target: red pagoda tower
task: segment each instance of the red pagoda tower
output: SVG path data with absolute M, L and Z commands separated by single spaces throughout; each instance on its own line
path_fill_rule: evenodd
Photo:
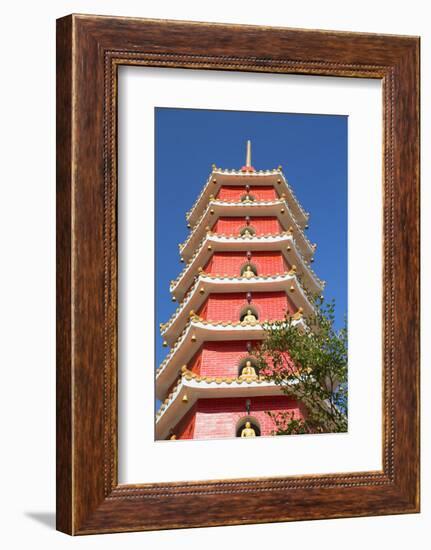
M 170 351 L 156 372 L 156 396 L 163 402 L 156 416 L 156 439 L 206 439 L 272 435 L 275 426 L 267 411 L 277 412 L 290 411 L 300 419 L 305 412 L 301 404 L 283 394 L 279 387 L 259 376 L 253 350 L 264 336 L 263 323 L 291 316 L 298 323 L 303 323 L 302 316 L 312 313 L 313 307 L 307 296 L 321 292 L 324 286 L 310 267 L 315 249 L 304 234 L 308 219 L 282 172 L 281 166 L 274 170 L 255 170 L 251 164 L 251 143 L 247 141 L 246 164 L 239 170 L 213 169 L 201 193 L 187 216 L 190 235 L 180 247 L 180 255 L 186 266 L 170 286 L 173 300 L 180 303 L 171 318 L 160 327 L 165 346 L 170 346 Z

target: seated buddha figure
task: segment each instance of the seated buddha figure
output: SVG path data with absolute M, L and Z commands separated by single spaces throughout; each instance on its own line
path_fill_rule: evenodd
M 252 269 L 250 265 L 247 265 L 246 268 L 243 273 L 242 276 L 248 279 L 255 277 L 255 274 Z
M 242 236 L 242 237 L 249 238 L 249 237 L 253 237 L 253 233 L 247 228 L 243 231 Z
M 258 320 L 257 319 L 255 315 L 253 314 L 251 309 L 248 309 L 246 314 L 243 319 L 243 323 L 249 324 L 254 323 Z
M 251 423 L 247 421 L 244 428 L 242 429 L 241 434 L 241 438 L 243 437 L 247 438 L 252 437 L 256 437 L 256 433 L 254 429 L 251 427 Z
M 247 360 L 244 367 L 242 368 L 241 373 L 241 378 L 256 378 L 257 376 L 256 371 L 252 364 L 250 360 Z

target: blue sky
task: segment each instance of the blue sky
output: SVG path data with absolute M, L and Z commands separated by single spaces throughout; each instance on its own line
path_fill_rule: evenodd
M 272 169 L 280 165 L 303 208 L 310 213 L 309 228 L 306 233 L 311 242 L 318 244 L 313 267 L 318 276 L 326 281 L 325 299 L 336 299 L 336 327 L 341 328 L 347 311 L 347 116 L 205 110 L 155 108 L 156 146 L 156 369 L 167 352 L 158 331 L 159 322 L 166 322 L 178 305 L 171 301 L 169 289 L 170 280 L 175 279 L 184 266 L 180 261 L 178 246 L 188 235 L 185 216 L 205 184 L 213 163 L 222 168 L 240 168 L 245 162 L 245 146 L 247 138 L 252 141 L 252 165 L 257 169 Z

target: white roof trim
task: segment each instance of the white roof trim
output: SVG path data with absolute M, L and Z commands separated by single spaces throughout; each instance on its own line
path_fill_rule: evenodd
M 169 431 L 180 421 L 196 402 L 200 398 L 248 397 L 278 395 L 282 394 L 281 388 L 274 383 L 261 380 L 237 382 L 233 381 L 232 383 L 222 382 L 211 382 L 199 381 L 195 379 L 188 380 L 183 376 L 180 382 L 173 391 L 168 402 L 163 404 L 156 415 L 156 439 L 164 439 L 169 435 Z M 187 395 L 187 402 L 183 402 L 184 395 Z
M 173 381 L 175 377 L 183 365 L 187 364 L 203 343 L 207 341 L 252 340 L 262 340 L 266 332 L 260 323 L 256 323 L 252 325 L 239 323 L 231 324 L 224 322 L 213 322 L 197 320 L 193 317 L 186 326 L 181 334 L 172 347 L 169 352 L 156 371 L 156 395 L 161 397 Z M 305 328 L 304 320 L 301 318 L 292 322 L 304 328 Z M 197 340 L 191 341 L 193 335 Z
M 281 180 L 279 194 L 284 193 L 287 195 L 287 199 L 293 213 L 299 224 L 303 224 L 308 220 L 309 214 L 305 212 L 288 183 L 283 173 L 279 170 L 260 170 L 252 172 L 243 172 L 240 170 L 225 170 L 216 168 L 212 171 L 207 180 L 201 192 L 192 207 L 186 215 L 187 219 L 193 226 L 199 217 L 202 210 L 209 199 L 209 195 L 217 193 L 222 185 L 246 185 L 239 179 L 247 177 L 247 184 L 251 186 L 256 185 L 265 185 L 272 186 L 278 191 L 277 179 Z M 217 183 L 212 183 L 215 178 Z
M 207 234 L 194 254 L 177 278 L 177 279 L 171 282 L 170 291 L 179 301 L 183 299 L 185 293 L 193 282 L 199 267 L 203 267 L 208 261 L 213 252 L 234 251 L 263 251 L 268 249 L 268 245 L 271 245 L 271 251 L 280 250 L 283 254 L 290 265 L 296 265 L 297 271 L 304 279 L 304 286 L 313 294 L 319 293 L 323 290 L 324 282 L 319 279 L 301 254 L 297 246 L 296 241 L 290 233 L 286 232 L 280 234 L 265 236 L 257 236 L 250 238 L 237 236 L 225 236 L 218 234 Z M 291 246 L 291 251 L 287 253 L 287 246 Z M 207 249 L 211 244 L 211 251 Z
M 276 217 L 284 229 L 287 230 L 292 227 L 298 245 L 301 249 L 302 254 L 307 257 L 313 254 L 314 248 L 293 215 L 286 200 L 282 199 L 271 201 L 230 202 L 213 199 L 208 204 L 202 215 L 188 236 L 184 243 L 179 245 L 180 254 L 186 262 L 192 257 L 194 251 L 204 237 L 206 232 L 205 227 L 213 227 L 218 218 L 224 216 L 230 217 L 255 216 L 271 216 Z M 249 225 L 253 225 L 253 220 L 251 220 Z
M 241 277 L 226 277 L 201 274 L 196 280 L 194 285 L 168 321 L 161 326 L 161 334 L 168 343 L 172 344 L 178 337 L 188 320 L 190 310 L 197 311 L 210 294 L 214 293 L 245 292 L 275 291 L 284 290 L 293 301 L 297 308 L 301 307 L 306 316 L 313 313 L 314 309 L 299 281 L 295 274 L 286 272 L 268 276 L 255 277 L 248 279 Z M 290 286 L 294 287 L 294 291 L 290 293 Z M 201 293 L 202 288 L 205 292 Z

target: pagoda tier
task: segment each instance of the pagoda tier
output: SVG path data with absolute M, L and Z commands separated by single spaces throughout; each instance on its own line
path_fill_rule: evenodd
M 229 298 L 235 293 L 241 292 L 244 304 L 248 293 L 253 293 L 254 298 L 256 292 L 270 293 L 279 291 L 286 295 L 295 293 L 295 303 L 306 315 L 310 315 L 314 310 L 294 271 L 292 270 L 281 274 L 256 276 L 250 279 L 242 277 L 227 277 L 208 274 L 200 274 L 184 299 L 167 323 L 161 325 L 161 333 L 165 341 L 171 345 L 177 339 L 189 317 L 191 311 L 199 313 L 209 295 L 219 294 Z
M 157 381 L 158 395 L 159 399 L 163 399 L 170 394 L 178 382 L 181 375 L 186 370 L 195 375 L 208 379 L 215 377 L 225 377 L 232 379 L 239 377 L 245 361 L 250 357 L 253 352 L 260 344 L 260 340 L 232 340 L 228 342 L 221 340 L 203 342 L 194 355 L 190 357 L 188 361 L 182 365 L 172 368 L 170 373 L 165 372 Z
M 206 208 L 212 194 L 215 198 L 218 195 L 221 188 L 229 188 L 233 186 L 242 186 L 244 190 L 247 185 L 250 186 L 252 195 L 254 187 L 269 187 L 275 190 L 277 195 L 280 197 L 285 194 L 289 206 L 299 225 L 303 228 L 307 223 L 309 215 L 302 208 L 295 196 L 280 168 L 272 170 L 262 170 L 251 172 L 244 172 L 240 170 L 226 170 L 214 168 L 207 181 L 201 193 L 190 211 L 186 215 L 187 220 L 191 226 L 195 225 L 202 213 Z
M 177 439 L 219 439 L 240 436 L 245 421 L 249 420 L 256 429 L 256 435 L 266 436 L 271 435 L 274 425 L 267 413 L 287 412 L 298 419 L 305 415 L 301 405 L 285 396 L 276 395 L 268 397 L 247 397 L 211 399 L 198 399 L 171 432 L 177 434 Z M 248 406 L 253 413 L 244 418 L 244 411 Z
M 297 274 L 301 277 L 305 289 L 312 294 L 317 294 L 322 292 L 324 284 L 315 274 L 308 263 L 304 259 L 298 248 L 295 240 L 291 232 L 287 231 L 282 233 L 256 236 L 228 236 L 211 233 L 207 234 L 198 247 L 190 260 L 176 280 L 171 281 L 170 291 L 178 301 L 182 300 L 193 283 L 196 274 L 206 266 L 214 254 L 221 253 L 243 252 L 243 263 L 247 260 L 246 255 L 248 251 L 252 253 L 269 251 L 274 252 L 280 252 L 289 266 L 296 265 Z M 219 273 L 223 275 L 232 275 L 236 274 L 226 269 Z M 280 273 L 283 269 L 278 268 L 273 272 Z
M 208 231 L 224 234 L 238 235 L 247 225 L 246 217 L 251 218 L 249 224 L 258 235 L 276 233 L 281 233 L 290 229 L 292 234 L 296 241 L 300 252 L 308 261 L 314 253 L 314 248 L 307 238 L 298 224 L 289 207 L 286 200 L 282 199 L 267 201 L 249 201 L 227 202 L 216 199 L 212 199 L 184 243 L 179 247 L 181 256 L 185 261 L 189 260 Z M 228 223 L 230 218 L 235 223 Z
M 156 431 L 158 439 L 163 439 L 167 437 L 178 419 L 183 418 L 194 405 L 201 400 L 211 400 L 212 406 L 217 408 L 217 400 L 223 400 L 244 403 L 241 416 L 244 416 L 245 404 L 245 399 L 262 397 L 266 402 L 266 410 L 271 409 L 271 400 L 268 401 L 268 397 L 280 397 L 280 387 L 272 383 L 268 382 L 259 377 L 252 379 L 243 379 L 239 377 L 202 377 L 185 370 L 175 386 L 158 411 L 156 418 Z M 284 398 L 283 402 L 289 402 L 294 409 L 300 408 L 295 401 Z M 214 437 L 214 433 L 203 431 L 202 439 Z M 234 435 L 231 430 L 225 435 L 230 438 Z M 253 416 L 256 409 L 253 408 Z M 171 431 L 176 433 L 175 429 Z
M 202 192 L 187 216 L 191 232 L 180 248 L 181 258 L 187 262 L 183 271 L 170 287 L 173 299 L 180 302 L 172 317 L 160 326 L 165 345 L 171 348 L 156 372 L 156 396 L 163 402 L 156 415 L 156 439 L 180 439 L 270 435 L 274 427 L 265 411 L 292 411 L 298 419 L 304 414 L 302 405 L 284 396 L 279 386 L 262 378 L 253 352 L 265 336 L 268 326 L 291 319 L 296 326 L 305 328 L 303 316 L 314 314 L 311 296 L 322 291 L 323 285 L 310 267 L 315 248 L 304 234 L 308 217 L 294 195 L 281 170 L 257 171 L 251 166 L 251 146 L 248 142 L 246 164 L 239 170 L 222 170 L 214 168 Z
M 156 372 L 156 396 L 161 399 L 164 392 L 172 382 L 181 366 L 187 363 L 204 342 L 214 341 L 223 342 L 238 340 L 262 340 L 265 335 L 265 328 L 262 323 L 266 325 L 281 319 L 261 319 L 263 323 L 256 322 L 250 325 L 240 321 L 232 322 L 227 322 L 223 321 L 217 322 L 204 320 L 194 315 L 186 325 L 181 334 L 174 344 Z M 298 310 L 292 317 L 294 324 L 300 327 L 304 327 L 302 311 Z
M 231 342 L 214 341 L 204 342 L 195 355 L 190 360 L 185 367 L 192 373 L 204 377 L 213 377 L 220 376 L 234 378 L 241 375 L 241 369 L 245 360 L 253 354 L 255 349 L 259 347 L 261 341 L 257 340 L 236 340 Z M 180 375 L 180 369 L 177 374 Z

